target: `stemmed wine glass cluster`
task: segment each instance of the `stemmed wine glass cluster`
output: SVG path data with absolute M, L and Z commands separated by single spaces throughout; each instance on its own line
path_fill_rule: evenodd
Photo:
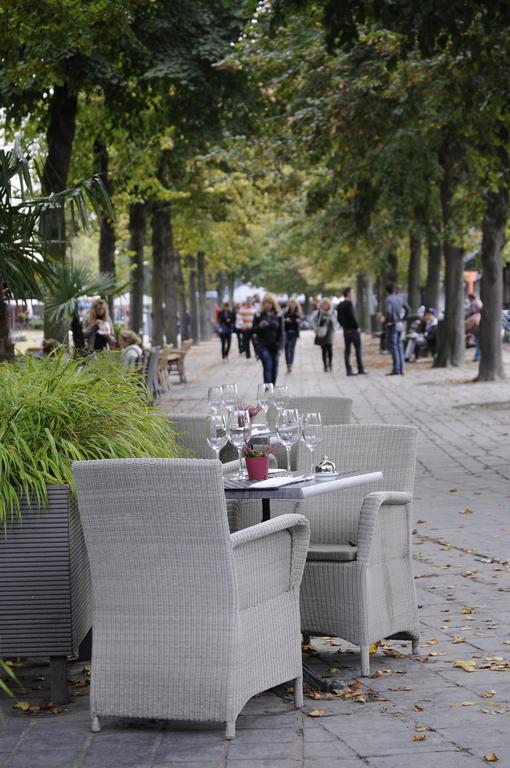
M 269 383 L 258 384 L 257 395 L 258 404 L 264 412 L 267 426 L 269 409 L 272 404 L 277 412 L 276 433 L 286 451 L 287 463 L 287 473 L 292 475 L 290 459 L 291 449 L 301 438 L 310 453 L 311 468 L 309 478 L 314 476 L 313 452 L 323 439 L 321 416 L 319 412 L 307 412 L 301 417 L 297 409 L 288 407 L 289 395 L 287 385 L 275 386 Z M 220 451 L 229 441 L 237 448 L 239 459 L 238 479 L 244 477 L 242 466 L 242 447 L 251 440 L 252 426 L 249 410 L 239 404 L 237 385 L 233 384 L 209 387 L 208 398 L 211 413 L 208 419 L 208 428 L 207 441 L 218 460 Z

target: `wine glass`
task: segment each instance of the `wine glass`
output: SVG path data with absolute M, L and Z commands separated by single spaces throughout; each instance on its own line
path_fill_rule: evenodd
M 228 439 L 225 416 L 220 413 L 213 413 L 208 419 L 207 442 L 214 452 L 216 459 L 219 459 L 220 450 L 225 446 L 228 441 Z
M 278 412 L 278 413 L 282 410 L 287 407 L 289 398 L 289 391 L 287 385 L 279 385 L 274 388 L 274 393 L 273 402 Z
M 287 455 L 287 474 L 291 476 L 290 455 L 291 447 L 299 440 L 301 432 L 301 424 L 298 410 L 294 409 L 284 408 L 279 414 L 276 428 L 278 437 L 280 441 L 285 447 Z
M 244 445 L 250 440 L 251 434 L 251 422 L 249 412 L 244 409 L 234 408 L 228 412 L 227 423 L 228 437 L 230 441 L 238 450 L 239 462 L 239 471 L 237 477 L 240 478 L 244 477 L 242 466 L 242 450 Z
M 238 393 L 238 389 L 236 384 L 224 384 L 222 388 L 223 402 L 228 412 L 229 412 L 237 405 L 239 397 Z
M 305 445 L 310 451 L 311 470 L 310 471 L 310 480 L 314 477 L 315 473 L 313 457 L 313 452 L 322 440 L 323 434 L 322 430 L 321 415 L 317 412 L 308 412 L 303 417 L 303 421 L 302 438 Z
M 257 393 L 257 397 L 258 403 L 264 412 L 265 416 L 266 423 L 267 425 L 267 416 L 270 405 L 273 400 L 274 390 L 274 385 L 271 383 L 263 383 L 258 385 Z
M 220 386 L 213 386 L 208 389 L 208 400 L 210 408 L 213 412 L 218 413 L 222 408 L 224 404 L 223 397 L 223 388 L 220 384 Z

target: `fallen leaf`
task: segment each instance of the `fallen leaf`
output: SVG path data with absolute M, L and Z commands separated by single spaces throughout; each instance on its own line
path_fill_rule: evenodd
M 314 709 L 306 714 L 310 717 L 321 717 L 325 714 L 325 710 L 321 709 Z
M 425 645 L 434 645 L 439 643 L 439 640 L 435 638 L 433 638 L 424 642 Z
M 454 644 L 463 643 L 465 642 L 465 637 L 463 636 L 454 636 L 454 637 L 451 642 Z
M 31 705 L 30 702 L 26 701 L 19 701 L 13 705 L 13 709 L 17 709 L 23 711 L 28 711 Z
M 416 524 L 427 524 L 428 522 L 427 520 L 423 519 L 418 519 L 416 522 Z
M 414 711 L 419 712 L 423 712 L 423 707 L 420 706 L 416 704 L 413 707 Z
M 455 493 L 458 492 L 458 488 L 451 488 L 453 489 L 449 489 L 450 494 L 451 493 Z
M 62 713 L 63 709 L 60 707 L 54 707 L 51 709 L 51 713 L 55 715 L 58 715 Z
M 472 509 L 468 508 L 464 508 L 464 509 L 459 511 L 459 514 L 467 515 L 468 514 L 473 514 L 474 511 Z
M 424 726 L 416 726 L 415 729 L 416 732 L 427 732 L 428 730 L 428 728 Z
M 495 694 L 496 696 L 496 690 L 492 689 L 485 691 L 480 693 L 480 697 L 485 698 L 492 698 Z
M 474 672 L 476 668 L 476 662 L 475 658 L 470 660 L 455 660 L 452 665 L 456 668 L 460 668 L 467 672 Z
M 487 762 L 494 762 L 499 760 L 499 759 L 496 754 L 497 753 L 489 753 L 485 755 L 484 756 L 484 760 Z
M 411 740 L 415 742 L 423 741 L 427 738 L 426 737 L 425 735 L 413 735 L 411 738 Z
M 465 608 L 460 609 L 460 613 L 465 615 L 469 615 L 473 613 L 473 611 L 472 609 L 468 607 L 463 607 Z
M 471 706 L 474 706 L 475 702 L 469 701 L 463 701 L 465 702 L 451 704 L 450 706 L 453 708 L 459 708 Z

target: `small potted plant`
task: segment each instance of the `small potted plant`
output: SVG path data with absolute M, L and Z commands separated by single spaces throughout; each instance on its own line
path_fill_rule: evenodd
M 269 444 L 254 445 L 250 442 L 246 442 L 242 450 L 245 462 L 249 480 L 262 480 L 267 479 L 269 470 L 269 457 L 278 446 Z

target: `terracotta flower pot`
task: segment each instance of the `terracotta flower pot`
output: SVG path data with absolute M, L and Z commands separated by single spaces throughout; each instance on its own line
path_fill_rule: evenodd
M 260 456 L 258 457 L 246 457 L 245 460 L 248 476 L 250 480 L 262 480 L 267 479 L 269 467 L 269 456 Z

